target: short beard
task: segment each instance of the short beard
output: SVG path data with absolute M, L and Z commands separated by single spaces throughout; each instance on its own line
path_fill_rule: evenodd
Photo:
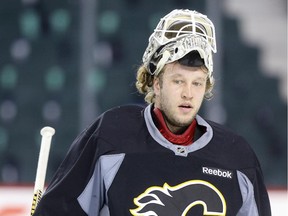
M 195 117 L 195 116 L 190 119 L 189 121 L 185 122 L 181 122 L 174 118 L 173 115 L 169 115 L 170 113 L 165 110 L 167 109 L 164 109 L 160 108 L 165 121 L 167 126 L 171 132 L 175 133 L 176 134 L 182 134 L 190 125 Z M 170 118 L 166 115 L 167 113 L 170 117 Z

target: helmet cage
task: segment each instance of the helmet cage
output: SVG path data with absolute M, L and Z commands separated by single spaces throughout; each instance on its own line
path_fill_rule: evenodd
M 143 61 L 150 74 L 153 75 L 159 73 L 165 64 L 173 62 L 183 57 L 190 52 L 194 50 L 198 51 L 200 55 L 204 60 L 205 65 L 209 71 L 209 75 L 212 76 L 213 67 L 212 52 L 216 53 L 216 42 L 214 24 L 204 15 L 195 11 L 185 10 L 173 10 L 173 11 L 161 19 L 154 31 L 150 37 L 148 46 L 143 56 Z M 153 63 L 154 68 L 149 66 Z

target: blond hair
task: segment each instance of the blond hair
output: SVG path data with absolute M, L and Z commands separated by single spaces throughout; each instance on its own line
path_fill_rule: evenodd
M 155 77 L 149 73 L 147 69 L 144 65 L 141 65 L 138 69 L 137 73 L 136 82 L 135 84 L 138 91 L 140 93 L 145 95 L 145 101 L 150 104 L 150 103 L 154 103 L 155 95 L 153 87 L 153 82 L 156 77 L 160 77 L 163 72 L 164 69 Z M 208 100 L 212 98 L 213 96 L 212 90 L 214 86 L 214 78 L 212 77 L 208 77 L 206 81 L 206 90 L 204 98 Z M 206 67 L 205 66 L 201 66 L 202 70 L 207 73 L 208 71 Z

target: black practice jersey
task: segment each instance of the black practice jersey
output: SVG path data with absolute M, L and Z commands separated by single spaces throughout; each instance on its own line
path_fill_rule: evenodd
M 104 113 L 89 127 L 79 135 L 72 145 L 66 157 L 54 176 L 36 210 L 35 216 L 80 216 L 84 215 L 95 216 L 190 216 L 207 215 L 248 216 L 271 216 L 268 195 L 264 184 L 260 166 L 254 153 L 244 139 L 218 124 L 196 116 L 198 134 L 192 145 L 185 146 L 175 145 L 164 138 L 155 126 L 151 113 L 152 105 L 145 108 L 134 106 L 117 107 Z

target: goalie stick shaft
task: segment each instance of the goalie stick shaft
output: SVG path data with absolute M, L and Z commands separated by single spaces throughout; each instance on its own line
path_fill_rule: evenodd
M 33 215 L 38 204 L 41 198 L 44 191 L 45 180 L 48 161 L 50 149 L 52 137 L 53 136 L 55 132 L 54 128 L 50 127 L 45 127 L 41 129 L 40 133 L 42 137 L 41 140 L 40 152 L 39 155 L 37 168 L 35 181 L 33 194 L 34 192 L 33 198 L 31 211 L 31 215 Z

